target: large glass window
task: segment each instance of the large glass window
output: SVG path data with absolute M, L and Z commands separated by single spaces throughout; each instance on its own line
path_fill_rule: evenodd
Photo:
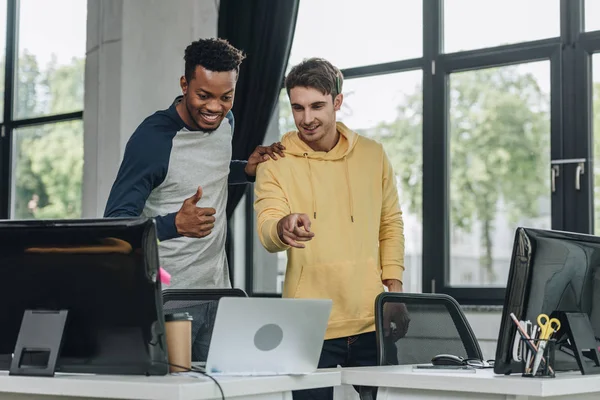
M 6 40 L 7 5 L 7 0 L 0 0 L 0 90 L 0 121 L 1 123 L 4 117 L 2 110 L 4 109 L 4 92 L 5 62 Z
M 593 81 L 592 86 L 592 120 L 593 138 L 594 172 L 594 210 L 595 220 L 594 227 L 595 235 L 600 235 L 600 54 L 595 54 L 592 58 L 592 77 Z
M 84 76 L 87 2 L 78 0 L 21 0 L 19 15 L 17 77 L 14 110 L 16 118 L 21 119 L 77 111 L 83 109 L 83 80 Z
M 600 1 L 596 0 L 585 0 L 585 31 L 593 31 L 600 30 Z
M 299 7 L 298 19 L 289 63 L 290 67 L 308 57 L 324 57 L 340 68 L 347 68 L 420 57 L 422 53 L 422 0 L 372 0 L 364 4 L 342 0 L 301 0 Z
M 83 122 L 79 120 L 19 128 L 13 131 L 14 141 L 13 159 L 12 218 L 19 219 L 79 218 L 81 214 L 81 197 L 83 162 Z
M 448 53 L 509 44 L 560 36 L 560 0 L 505 0 L 501 2 L 495 2 L 476 0 L 444 0 L 444 51 Z
M 10 18 L 9 30 L 0 27 L 0 35 L 3 53 L 1 79 L 3 83 L 5 68 L 10 68 L 12 81 L 10 85 L 2 85 L 3 91 L 0 102 L 9 98 L 10 102 L 2 103 L 2 116 L 9 115 L 9 119 L 2 122 L 2 139 L 0 143 L 0 218 L 26 219 L 37 218 L 79 218 L 81 214 L 81 192 L 83 169 L 83 124 L 82 120 L 86 39 L 87 1 L 75 0 L 0 0 L 0 15 L 2 24 Z M 6 52 L 7 43 L 14 43 L 11 51 Z
M 450 76 L 449 121 L 450 149 L 450 215 L 451 237 L 450 249 L 451 261 L 449 280 L 450 286 L 504 286 L 507 280 L 515 228 L 523 225 L 546 229 L 551 228 L 550 185 L 549 181 L 550 159 L 550 62 L 537 62 L 525 64 L 454 73 Z
M 337 118 L 359 132 L 381 142 L 394 165 L 406 226 L 406 291 L 446 292 L 463 304 L 503 304 L 516 226 L 590 233 L 591 220 L 595 217 L 595 233 L 600 236 L 600 41 L 596 31 L 600 31 L 600 0 L 508 0 L 500 4 L 477 0 L 376 0 L 364 8 L 353 2 L 302 0 L 288 68 L 307 57 L 322 56 L 343 69 L 345 102 Z M 277 267 L 262 268 L 268 257 L 254 259 L 255 278 L 268 279 L 272 293 L 279 289 L 285 269 L 285 254 L 278 254 Z M 279 130 L 265 142 L 270 143 L 281 133 L 295 129 L 287 96 L 282 90 L 277 114 Z M 588 92 L 582 85 L 588 71 L 587 56 L 593 53 L 593 85 Z M 587 106 L 590 91 L 594 101 L 590 121 L 582 121 Z M 587 155 L 594 153 L 594 171 L 588 168 Z M 593 150 L 588 142 L 590 125 L 594 131 Z M 584 20 L 572 17 L 579 15 L 584 2 Z M 596 195 L 590 195 L 592 181 Z M 583 162 L 583 169 L 572 164 Z

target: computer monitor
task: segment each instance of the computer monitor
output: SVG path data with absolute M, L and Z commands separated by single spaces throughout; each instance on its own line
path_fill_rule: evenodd
M 509 314 L 514 313 L 518 320 L 529 320 L 536 324 L 537 317 L 541 312 L 550 315 L 553 311 L 580 312 L 588 315 L 597 340 L 600 336 L 600 237 L 576 233 L 525 228 L 518 228 L 516 232 L 510 269 L 497 345 L 494 370 L 498 374 L 523 373 L 523 365 L 513 361 L 512 348 L 516 333 L 516 326 Z M 555 371 L 579 370 L 575 357 L 567 351 L 561 350 L 557 347 L 554 367 Z M 564 330 L 559 330 L 556 337 L 560 341 L 564 336 Z
M 19 370 L 22 374 L 45 375 L 39 371 L 49 358 L 48 348 L 36 349 L 35 342 L 47 340 L 61 330 L 54 330 L 50 325 L 59 321 L 52 311 L 67 310 L 62 339 L 62 346 L 57 356 L 55 371 L 73 373 L 163 375 L 168 373 L 167 355 L 164 328 L 156 230 L 154 220 L 144 218 L 116 219 L 33 221 L 0 221 L 0 272 L 3 286 L 0 292 L 0 370 L 10 370 L 18 337 L 28 347 L 21 358 Z M 20 335 L 22 323 L 27 326 L 25 314 L 32 318 L 34 328 Z

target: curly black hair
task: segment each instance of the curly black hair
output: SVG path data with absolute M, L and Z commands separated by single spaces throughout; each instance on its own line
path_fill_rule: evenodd
M 240 50 L 231 45 L 227 40 L 218 38 L 211 38 L 207 39 L 202 39 L 192 42 L 185 50 L 184 58 L 185 62 L 185 77 L 188 82 L 193 79 L 196 67 L 199 65 L 210 71 L 219 72 L 223 72 L 235 70 L 239 73 L 239 67 L 241 63 L 245 58 L 245 54 Z

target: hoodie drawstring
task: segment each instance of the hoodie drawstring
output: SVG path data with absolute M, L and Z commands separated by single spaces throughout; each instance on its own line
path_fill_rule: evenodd
M 310 160 L 308 157 L 308 153 L 304 153 L 303 155 L 305 159 L 306 159 L 308 164 L 309 178 L 311 189 L 311 194 L 313 205 L 313 216 L 315 220 L 317 219 L 316 206 L 316 200 L 314 186 L 313 182 L 312 175 Z
M 353 200 L 351 187 L 347 157 L 345 155 L 344 157 L 345 172 L 348 191 L 348 197 L 350 210 L 351 222 L 354 222 L 353 213 Z
M 345 174 L 346 182 L 348 190 L 348 197 L 350 212 L 351 222 L 354 222 L 353 211 L 353 200 L 351 184 L 349 173 L 348 161 L 346 156 L 343 157 L 344 162 Z M 317 213 L 316 200 L 314 185 L 312 177 L 312 172 L 310 160 L 308 157 L 308 153 L 304 153 L 303 155 L 307 162 L 308 166 L 309 177 L 311 192 L 313 213 L 313 217 L 316 221 L 317 217 Z

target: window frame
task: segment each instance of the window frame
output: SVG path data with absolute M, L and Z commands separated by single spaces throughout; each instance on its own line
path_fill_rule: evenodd
M 451 269 L 450 250 L 450 234 L 451 226 L 450 211 L 451 199 L 449 194 L 450 180 L 450 134 L 448 125 L 450 108 L 448 97 L 449 93 L 448 80 L 452 73 L 477 70 L 540 61 L 549 61 L 551 69 L 550 77 L 551 95 L 550 115 L 551 119 L 551 159 L 562 159 L 562 137 L 560 103 L 560 96 L 556 91 L 560 86 L 561 67 L 560 62 L 560 38 L 551 38 L 542 40 L 454 53 L 443 53 L 440 46 L 432 41 L 427 42 L 433 47 L 427 54 L 433 55 L 426 63 L 427 76 L 429 80 L 428 87 L 430 96 L 423 96 L 431 117 L 427 118 L 424 111 L 424 121 L 431 121 L 424 129 L 423 162 L 423 274 L 422 292 L 427 293 L 439 292 L 450 295 L 462 304 L 479 305 L 500 305 L 504 303 L 505 288 L 477 286 L 461 287 L 452 286 L 448 284 Z M 552 196 L 552 229 L 562 229 L 562 190 L 558 189 Z M 441 20 L 437 25 L 442 32 Z M 432 29 L 431 36 L 438 34 Z
M 450 213 L 449 182 L 448 79 L 449 73 L 545 60 L 550 62 L 550 112 L 551 160 L 585 157 L 587 164 L 580 191 L 573 190 L 575 177 L 570 169 L 563 170 L 561 178 L 556 181 L 556 190 L 551 196 L 552 229 L 586 233 L 593 233 L 593 175 L 591 166 L 593 142 L 591 123 L 591 56 L 600 52 L 600 31 L 584 32 L 584 0 L 560 0 L 560 36 L 546 39 L 451 53 L 443 53 L 443 0 L 423 0 L 423 57 L 352 68 L 342 70 L 346 79 L 421 69 L 423 78 L 423 184 L 422 293 L 435 292 L 449 294 L 462 304 L 477 305 L 503 305 L 506 288 L 490 287 L 453 287 L 447 284 L 450 270 Z M 258 293 L 253 290 L 255 217 L 253 208 L 254 194 L 253 185 L 249 185 L 245 197 L 246 235 L 246 264 L 245 275 L 246 291 L 253 296 L 279 297 L 273 293 Z
M 568 38 L 570 45 L 568 49 L 571 62 L 570 81 L 572 101 L 568 104 L 571 117 L 571 125 L 565 128 L 572 130 L 574 142 L 571 146 L 576 157 L 587 159 L 586 173 L 582 177 L 584 182 L 579 193 L 572 191 L 568 193 L 569 197 L 568 206 L 571 217 L 565 224 L 565 229 L 585 233 L 594 233 L 595 229 L 594 202 L 594 181 L 593 166 L 594 130 L 592 124 L 594 118 L 593 107 L 593 94 L 592 59 L 595 54 L 600 54 L 600 30 L 584 32 L 584 0 L 573 5 L 570 16 L 572 20 Z M 574 185 L 574 176 L 567 175 L 569 185 Z

